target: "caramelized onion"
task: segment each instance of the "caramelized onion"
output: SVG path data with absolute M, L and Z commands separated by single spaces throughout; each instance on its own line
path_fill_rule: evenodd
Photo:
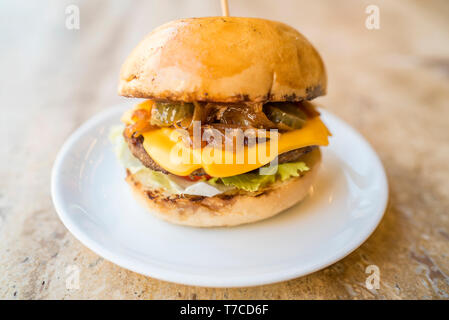
M 280 121 L 275 122 L 269 119 L 264 111 L 264 103 L 249 103 L 245 104 L 241 103 L 215 103 L 193 102 L 194 107 L 192 117 L 187 117 L 177 121 L 172 124 L 175 128 L 187 129 L 191 138 L 193 135 L 193 125 L 194 121 L 200 121 L 202 134 L 207 128 L 212 128 L 219 131 L 225 142 L 226 136 L 226 129 L 240 129 L 244 131 L 248 129 L 255 129 L 256 135 L 260 135 L 256 129 L 277 129 L 282 132 L 296 129 L 287 125 L 287 123 Z M 131 118 L 134 123 L 127 126 L 125 130 L 125 134 L 130 137 L 140 135 L 144 132 L 159 127 L 151 124 L 151 107 L 150 110 L 144 109 L 138 109 L 133 112 Z M 321 115 L 310 102 L 303 101 L 301 102 L 284 102 L 296 105 L 300 111 L 304 112 L 308 119 Z M 266 135 L 269 137 L 269 130 Z
M 125 135 L 130 138 L 134 136 L 134 137 L 138 137 L 139 136 L 143 133 L 152 129 L 156 128 L 156 127 L 150 124 L 151 114 L 149 110 L 143 109 L 138 109 L 133 112 L 131 119 L 135 123 L 128 125 L 125 129 Z
M 218 120 L 222 123 L 228 125 L 237 125 L 243 127 L 263 128 L 267 129 L 276 128 L 277 126 L 271 121 L 267 118 L 262 109 L 263 105 L 262 102 L 258 104 L 244 105 L 231 105 L 222 111 Z

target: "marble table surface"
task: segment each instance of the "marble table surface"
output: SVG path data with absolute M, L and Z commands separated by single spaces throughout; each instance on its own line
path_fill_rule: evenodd
M 307 36 L 322 54 L 329 76 L 329 94 L 315 101 L 342 118 L 362 133 L 378 153 L 387 171 L 390 187 L 390 203 L 384 218 L 375 232 L 362 246 L 340 262 L 313 274 L 286 282 L 249 288 L 218 289 L 184 286 L 157 280 L 131 272 L 106 261 L 85 247 L 67 231 L 58 218 L 50 198 L 50 172 L 57 152 L 67 136 L 91 116 L 126 100 L 116 95 L 119 67 L 129 52 L 145 34 L 161 23 L 181 17 L 220 15 L 219 1 L 200 0 L 190 1 L 105 1 L 8 1 L 0 3 L 0 69 L 3 73 L 0 89 L 1 105 L 0 130 L 2 141 L 0 164 L 0 299 L 223 299 L 449 299 L 449 2 L 409 0 L 385 1 L 328 0 L 316 1 L 229 1 L 231 15 L 264 17 L 285 22 L 295 27 Z M 367 289 L 365 268 L 375 264 L 380 271 L 380 289 Z M 66 7 L 74 3 L 80 10 L 80 29 L 67 29 Z M 366 7 L 373 4 L 379 7 L 379 29 L 368 29 Z M 67 286 L 72 266 L 79 271 L 79 288 Z

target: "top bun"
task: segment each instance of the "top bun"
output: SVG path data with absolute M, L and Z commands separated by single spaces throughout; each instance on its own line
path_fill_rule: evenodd
M 304 36 L 288 25 L 278 22 L 255 18 L 227 17 L 203 17 L 177 20 L 164 24 L 153 31 L 135 48 L 122 66 L 120 77 L 119 94 L 130 97 L 179 101 L 244 102 L 293 101 L 310 100 L 325 93 L 327 82 L 326 72 L 321 58 L 316 50 Z

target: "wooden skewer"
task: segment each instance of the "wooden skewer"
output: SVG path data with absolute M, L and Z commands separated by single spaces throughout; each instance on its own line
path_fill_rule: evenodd
M 229 12 L 228 1 L 226 0 L 221 0 L 221 4 L 223 16 L 229 16 Z

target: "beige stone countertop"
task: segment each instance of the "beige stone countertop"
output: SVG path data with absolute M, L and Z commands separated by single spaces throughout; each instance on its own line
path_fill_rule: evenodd
M 327 67 L 329 79 L 328 95 L 316 100 L 362 133 L 378 153 L 386 169 L 390 186 L 390 204 L 384 218 L 375 232 L 365 243 L 346 258 L 321 271 L 290 281 L 256 287 L 224 289 L 193 287 L 160 281 L 128 271 L 103 259 L 82 245 L 60 222 L 53 206 L 50 194 L 50 171 L 58 150 L 70 133 L 95 114 L 126 100 L 116 95 L 119 69 L 126 56 L 144 35 L 163 22 L 182 17 L 220 15 L 219 1 L 200 0 L 190 1 L 105 1 L 18 1 L 6 0 L 0 4 L 1 135 L 2 141 L 0 164 L 0 299 L 223 299 L 449 299 L 449 2 L 409 0 L 385 1 L 328 0 L 318 1 L 229 1 L 232 15 L 262 17 L 285 22 L 295 27 L 308 37 L 321 53 Z M 80 30 L 66 29 L 66 8 L 70 3 L 80 7 Z M 365 267 L 373 264 L 380 268 L 380 289 L 367 290 Z M 365 8 L 372 4 L 380 8 L 380 29 L 367 30 Z M 80 289 L 66 289 L 67 267 L 75 264 L 80 269 Z

